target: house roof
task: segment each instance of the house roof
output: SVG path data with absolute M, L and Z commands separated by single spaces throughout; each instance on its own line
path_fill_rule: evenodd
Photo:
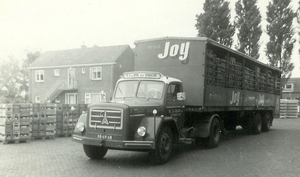
M 100 47 L 96 46 L 88 48 L 87 47 L 83 47 L 78 49 L 74 49 L 55 51 L 49 51 L 44 53 L 38 58 L 30 65 L 29 69 L 48 67 L 61 66 L 84 65 L 89 64 L 110 63 L 115 62 L 126 49 L 131 47 L 128 45 L 120 45 L 116 46 L 108 46 Z

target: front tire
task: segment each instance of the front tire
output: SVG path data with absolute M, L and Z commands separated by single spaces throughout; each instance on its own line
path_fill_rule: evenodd
M 210 132 L 209 137 L 205 138 L 204 141 L 204 146 L 207 148 L 214 148 L 218 147 L 220 140 L 220 134 L 221 128 L 220 123 L 218 119 L 218 118 L 214 117 L 212 121 L 210 127 Z
M 108 149 L 102 146 L 97 146 L 87 145 L 83 145 L 83 148 L 86 155 L 91 159 L 95 160 L 99 160 L 103 158 L 106 154 L 108 150 Z
M 161 131 L 159 132 L 155 145 L 155 149 L 150 151 L 149 154 L 149 158 L 151 162 L 157 165 L 160 165 L 166 163 L 170 158 L 172 153 L 173 147 L 173 135 L 171 129 L 168 127 L 163 127 Z

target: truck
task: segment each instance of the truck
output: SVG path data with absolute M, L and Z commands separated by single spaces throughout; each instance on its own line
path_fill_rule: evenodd
M 135 52 L 134 71 L 123 73 L 117 82 L 111 101 L 104 103 L 89 105 L 86 113 L 81 114 L 74 130 L 73 140 L 82 144 L 85 154 L 91 159 L 102 159 L 109 149 L 117 150 L 140 151 L 148 152 L 150 161 L 156 164 L 164 164 L 169 160 L 175 146 L 183 143 L 198 144 L 206 148 L 216 148 L 220 142 L 220 136 L 225 135 L 229 131 L 233 131 L 240 125 L 247 133 L 256 135 L 270 130 L 274 117 L 279 113 L 279 101 L 281 89 L 280 83 L 281 73 L 279 69 L 269 66 L 250 57 L 227 47 L 205 37 L 164 37 L 135 41 Z

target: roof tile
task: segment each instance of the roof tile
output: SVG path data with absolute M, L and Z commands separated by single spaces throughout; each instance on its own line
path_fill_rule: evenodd
M 108 63 L 115 62 L 126 49 L 131 47 L 128 45 L 120 45 L 116 46 L 108 46 L 100 47 L 96 46 L 88 48 L 87 47 L 83 47 L 78 49 L 74 49 L 55 51 L 49 51 L 42 54 L 41 55 L 36 61 L 32 63 L 30 67 L 46 67 L 53 66 L 76 65 L 85 64 L 104 63 Z

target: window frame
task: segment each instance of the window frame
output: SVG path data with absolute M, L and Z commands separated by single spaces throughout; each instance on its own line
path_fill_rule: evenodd
M 65 104 L 78 104 L 78 93 L 66 93 L 65 96 Z M 73 95 L 74 95 L 76 99 L 76 102 L 75 100 L 76 103 L 70 103 L 70 97 L 68 96 Z
M 98 66 L 99 67 L 90 67 L 90 79 L 93 80 L 102 80 L 102 67 Z M 100 76 L 99 78 L 97 73 L 100 72 Z M 96 77 L 94 77 L 94 73 L 96 73 L 96 76 L 95 74 Z M 94 71 L 95 68 L 96 71 Z
M 35 82 L 44 82 L 45 78 L 45 75 L 44 70 L 35 70 Z
M 289 84 L 285 84 L 283 88 L 282 92 L 293 92 L 294 90 L 294 83 L 287 83 Z M 287 86 L 290 86 L 290 88 L 287 88 Z
M 54 76 L 57 76 L 55 77 L 60 76 L 60 70 L 58 69 L 54 69 Z
M 92 102 L 92 95 L 96 95 L 100 97 L 99 98 L 100 102 L 103 102 L 102 97 L 102 93 L 100 92 L 96 92 L 98 93 L 85 93 L 85 104 L 95 104 L 93 103 Z

